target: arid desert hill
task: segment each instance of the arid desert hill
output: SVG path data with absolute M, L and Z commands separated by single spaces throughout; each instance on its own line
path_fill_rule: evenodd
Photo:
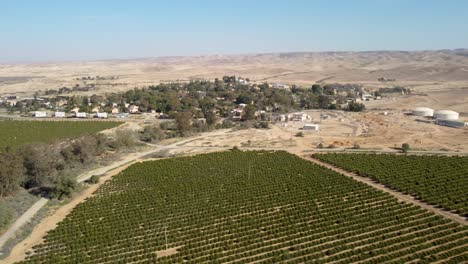
M 403 85 L 418 91 L 434 91 L 468 87 L 468 49 L 456 50 L 420 51 L 409 52 L 403 51 L 341 52 L 302 52 L 240 55 L 215 55 L 184 57 L 168 57 L 122 60 L 48 63 L 24 63 L 0 64 L 0 94 L 20 94 L 29 95 L 39 90 L 56 89 L 62 87 L 85 86 L 93 83 L 97 89 L 93 93 L 103 93 L 113 91 L 120 91 L 135 87 L 140 87 L 167 81 L 199 79 L 211 79 L 225 75 L 234 75 L 247 77 L 256 82 L 278 82 L 290 84 L 308 85 L 317 82 L 336 83 L 359 83 L 370 88 L 388 86 Z M 77 80 L 87 76 L 102 76 L 102 80 Z M 384 78 L 391 81 L 381 82 L 378 78 Z

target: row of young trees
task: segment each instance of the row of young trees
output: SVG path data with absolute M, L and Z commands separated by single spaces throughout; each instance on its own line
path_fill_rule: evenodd
M 55 229 L 48 233 L 43 243 L 34 247 L 34 253 L 23 263 L 107 263 L 114 262 L 131 263 L 294 263 L 325 262 L 348 263 L 418 262 L 425 259 L 434 261 L 468 260 L 463 254 L 468 248 L 468 228 L 416 206 L 400 202 L 392 196 L 285 152 L 245 152 L 233 151 L 146 162 L 135 164 L 105 183 L 85 202 L 79 205 Z M 177 253 L 169 256 L 160 256 L 157 252 L 168 248 L 178 248 Z
M 365 177 L 369 177 L 397 190 L 413 195 L 417 198 L 464 216 L 468 216 L 468 202 L 466 189 L 468 191 L 468 157 L 457 157 L 401 155 L 353 154 L 314 154 L 315 157 Z M 408 145 L 403 144 L 402 150 L 407 151 Z

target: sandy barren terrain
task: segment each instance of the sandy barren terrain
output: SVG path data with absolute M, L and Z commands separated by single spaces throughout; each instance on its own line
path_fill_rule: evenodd
M 169 57 L 127 60 L 118 60 L 78 62 L 15 64 L 0 64 L 0 94 L 19 93 L 31 94 L 36 90 L 55 89 L 65 86 L 70 87 L 77 85 L 95 84 L 98 89 L 92 93 L 101 93 L 126 90 L 135 87 L 140 87 L 167 81 L 201 79 L 211 79 L 225 75 L 235 75 L 248 77 L 257 82 L 279 82 L 304 85 L 319 82 L 359 83 L 371 88 L 386 86 L 403 85 L 410 87 L 417 91 L 446 90 L 455 88 L 468 87 L 468 50 L 444 50 L 440 51 L 401 52 L 394 51 L 370 52 L 333 52 L 311 53 L 286 53 L 239 55 L 219 55 L 192 57 Z M 86 76 L 116 77 L 114 79 L 81 81 L 76 79 Z M 376 80 L 382 77 L 396 81 L 383 83 Z

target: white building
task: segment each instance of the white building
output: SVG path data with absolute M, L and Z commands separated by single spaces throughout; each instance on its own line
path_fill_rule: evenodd
M 46 112 L 38 111 L 34 111 L 33 113 L 33 117 L 40 118 L 42 118 L 47 117 L 47 113 Z
M 304 124 L 303 129 L 303 130 L 307 130 L 318 131 L 319 129 L 319 125 L 317 124 Z
M 54 117 L 58 118 L 62 118 L 66 117 L 66 116 L 65 112 L 55 112 L 54 115 Z
M 290 119 L 288 120 L 297 121 L 305 121 L 311 118 L 307 115 L 307 114 L 303 112 L 298 112 L 300 113 L 295 113 L 291 114 L 288 118 Z
M 75 115 L 76 118 L 86 118 L 87 116 L 88 115 L 84 112 L 76 112 Z
M 243 110 L 242 108 L 236 108 L 231 111 L 232 117 L 234 119 L 240 119 L 242 118 Z
M 284 89 L 289 89 L 290 87 L 291 86 L 281 83 L 274 83 L 270 86 L 273 88 Z
M 97 114 L 96 112 L 96 117 L 99 118 L 103 118 L 104 119 L 108 117 L 107 113 L 103 112 L 98 112 Z
M 432 116 L 436 119 L 451 120 L 457 120 L 459 117 L 459 113 L 455 112 L 456 111 L 446 110 L 439 110 L 434 112 L 434 116 Z
M 139 111 L 139 107 L 135 105 L 130 105 L 128 108 L 129 112 L 132 113 L 138 113 Z

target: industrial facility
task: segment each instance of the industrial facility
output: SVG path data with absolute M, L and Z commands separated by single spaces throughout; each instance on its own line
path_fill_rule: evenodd
M 439 110 L 434 112 L 434 116 L 432 116 L 436 119 L 449 120 L 458 120 L 460 114 L 454 111 L 448 110 Z
M 456 128 L 461 128 L 468 127 L 468 122 L 459 121 L 459 113 L 451 110 L 440 110 L 434 111 L 433 109 L 425 107 L 418 107 L 413 109 L 411 113 L 415 116 L 426 117 L 433 117 L 435 120 L 435 124 Z M 426 121 L 419 119 L 416 121 L 423 122 L 427 122 L 434 123 L 434 121 Z
M 432 117 L 434 113 L 434 110 L 430 108 L 423 107 L 419 107 L 412 110 L 412 115 L 417 116 L 428 117 Z
M 436 124 L 440 125 L 445 126 L 456 128 L 461 128 L 468 127 L 468 122 L 453 120 L 444 120 L 440 119 L 436 121 Z

